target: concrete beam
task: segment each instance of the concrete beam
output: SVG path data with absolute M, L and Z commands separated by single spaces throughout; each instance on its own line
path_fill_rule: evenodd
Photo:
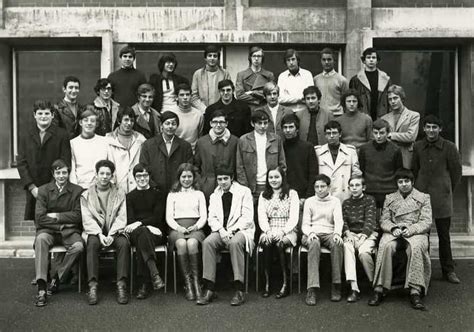
M 0 169 L 9 168 L 10 166 L 12 153 L 11 149 L 12 127 L 11 125 L 12 121 L 12 67 L 11 50 L 9 46 L 5 44 L 0 44 L 0 123 L 0 142 L 3 142 L 0 145 Z
M 359 57 L 366 46 L 372 41 L 364 39 L 365 31 L 372 29 L 372 15 L 371 0 L 347 0 L 346 27 L 345 31 L 346 33 L 346 47 L 344 57 L 344 62 L 345 66 L 343 69 L 345 76 L 349 79 L 354 75 L 363 67 Z
M 5 3 L 4 5 L 5 0 L 0 0 L 0 29 L 3 29 L 4 27 L 4 13 Z
M 114 59 L 113 36 L 113 32 L 108 32 L 103 34 L 102 39 L 101 65 L 101 77 L 107 77 L 113 70 Z

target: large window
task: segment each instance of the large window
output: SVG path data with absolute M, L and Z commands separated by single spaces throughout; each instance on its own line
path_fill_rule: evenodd
M 434 114 L 444 121 L 443 136 L 452 141 L 456 141 L 457 126 L 455 114 L 457 110 L 456 101 L 455 81 L 456 75 L 456 52 L 454 49 L 442 50 L 417 50 L 409 49 L 407 50 L 383 50 L 379 52 L 382 59 L 380 63 L 380 68 L 388 73 L 391 78 L 392 83 L 402 86 L 406 93 L 405 106 L 412 110 L 419 112 L 422 117 L 428 114 Z M 420 137 L 423 136 L 422 128 L 420 127 Z M 383 49 L 379 46 L 379 50 Z
M 32 107 L 35 100 L 42 99 L 55 103 L 64 97 L 62 90 L 63 81 L 66 76 L 71 75 L 78 77 L 81 82 L 81 89 L 79 97 L 79 102 L 83 104 L 91 103 L 95 97 L 93 88 L 98 78 L 100 78 L 100 51 L 88 50 L 49 50 L 45 51 L 41 50 L 14 50 L 14 59 L 16 67 L 15 80 L 16 78 L 16 91 L 14 91 L 16 98 L 16 111 L 14 115 L 16 120 L 17 125 L 14 129 L 15 144 L 14 145 L 14 153 L 17 154 L 17 143 L 21 136 L 28 132 L 29 127 L 34 121 L 32 114 Z

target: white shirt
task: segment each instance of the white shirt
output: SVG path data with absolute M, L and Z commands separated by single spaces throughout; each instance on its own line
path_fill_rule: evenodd
M 162 112 L 167 111 L 172 111 L 176 108 L 177 102 L 177 98 L 175 94 L 174 83 L 172 79 L 168 79 L 169 88 L 168 88 L 166 83 L 166 79 L 162 79 L 163 95 L 163 101 Z
M 298 112 L 304 109 L 305 107 L 301 100 L 303 99 L 303 90 L 309 86 L 314 86 L 313 77 L 311 72 L 300 67 L 297 74 L 293 75 L 287 70 L 280 74 L 278 78 L 278 85 L 280 89 L 279 103 L 290 108 L 295 112 Z
M 274 125 L 276 125 L 276 120 L 279 104 L 278 104 L 274 107 L 273 108 L 268 105 L 269 108 L 272 116 L 272 120 Z
M 266 162 L 266 148 L 267 138 L 266 133 L 261 135 L 254 131 L 255 140 L 256 142 L 257 164 L 257 169 L 256 180 L 257 184 L 265 184 L 266 180 L 267 165 Z

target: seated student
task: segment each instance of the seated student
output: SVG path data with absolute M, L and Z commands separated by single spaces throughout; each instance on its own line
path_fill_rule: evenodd
M 331 301 L 341 301 L 341 273 L 343 261 L 343 241 L 341 237 L 343 227 L 342 210 L 340 200 L 330 194 L 330 187 L 331 181 L 329 177 L 323 174 L 316 175 L 314 186 L 315 192 L 315 196 L 306 199 L 303 210 L 302 229 L 302 245 L 308 248 L 308 274 L 306 304 L 312 306 L 316 305 L 316 290 L 320 288 L 319 269 L 320 255 L 322 246 L 326 247 L 330 249 L 332 273 L 332 278 Z
M 372 255 L 375 251 L 377 244 L 378 233 L 374 230 L 377 228 L 376 221 L 376 206 L 375 199 L 371 196 L 365 194 L 365 185 L 364 178 L 360 176 L 356 176 L 349 180 L 349 190 L 352 196 L 342 203 L 342 209 L 344 224 L 343 230 L 344 238 L 344 267 L 346 276 L 346 280 L 350 283 L 351 291 L 346 302 L 354 302 L 358 301 L 360 292 L 357 281 L 355 252 L 357 251 L 359 259 L 371 284 L 373 282 L 374 266 Z
M 273 257 L 273 250 L 277 251 L 280 263 L 280 267 L 282 271 L 283 285 L 276 295 L 277 299 L 285 297 L 289 294 L 288 275 L 288 269 L 285 250 L 289 247 L 294 247 L 297 243 L 297 226 L 299 218 L 299 200 L 297 192 L 290 188 L 286 180 L 286 174 L 279 166 L 268 170 L 266 178 L 265 190 L 261 193 L 258 203 L 258 222 L 262 233 L 260 237 L 260 244 L 263 248 L 265 272 L 265 286 L 262 296 L 269 297 L 270 293 L 270 286 L 269 277 L 272 265 Z
M 35 251 L 35 258 L 36 280 L 38 287 L 38 293 L 35 305 L 39 307 L 47 305 L 46 288 L 49 260 L 49 249 L 54 245 L 64 245 L 67 251 L 59 265 L 53 269 L 50 287 L 51 294 L 57 292 L 60 283 L 65 275 L 66 276 L 84 248 L 81 236 L 81 223 L 80 196 L 82 192 L 82 188 L 69 182 L 69 168 L 63 160 L 59 159 L 52 163 L 51 167 L 51 171 L 53 175 L 53 181 L 39 187 L 36 205 L 36 214 L 35 218 L 36 230 L 36 235 L 34 247 Z
M 138 132 L 142 134 L 147 139 L 151 138 L 157 135 L 161 132 L 161 117 L 159 112 L 153 108 L 151 106 L 155 97 L 155 89 L 149 84 L 145 83 L 138 86 L 137 91 L 137 95 L 138 101 L 132 107 L 133 111 L 135 112 L 136 118 L 133 129 Z
M 216 171 L 216 179 L 218 186 L 210 198 L 208 223 L 212 233 L 203 241 L 203 275 L 204 287 L 203 296 L 197 299 L 197 305 L 207 305 L 216 297 L 215 290 L 216 265 L 219 252 L 224 249 L 229 249 L 233 272 L 235 293 L 230 304 L 234 306 L 239 306 L 245 302 L 244 293 L 244 287 L 245 253 L 252 253 L 254 245 L 253 239 L 255 230 L 253 202 L 252 195 L 249 189 L 236 182 L 233 177 L 234 171 L 221 165 Z
M 80 114 L 79 124 L 81 128 L 81 134 L 70 141 L 71 151 L 71 165 L 70 182 L 79 185 L 85 189 L 88 189 L 92 184 L 94 186 L 96 173 L 95 169 L 96 161 L 104 159 L 108 159 L 108 139 L 102 136 L 95 134 L 97 123 L 97 116 L 92 105 L 87 105 L 85 111 Z
M 178 261 L 183 275 L 185 286 L 185 298 L 190 301 L 196 300 L 196 298 L 201 296 L 199 265 L 199 245 L 204 240 L 205 235 L 202 229 L 206 225 L 207 214 L 206 201 L 203 192 L 198 189 L 197 181 L 198 181 L 196 168 L 192 164 L 184 163 L 178 167 L 176 174 L 176 180 L 172 187 L 167 197 L 166 206 L 166 219 L 167 223 L 170 228 L 169 241 L 171 248 L 171 252 L 175 246 L 178 257 Z
M 370 116 L 362 112 L 361 113 L 362 104 L 359 93 L 355 90 L 351 89 L 342 95 L 341 102 L 345 113 L 343 114 L 335 120 L 341 124 L 342 131 L 341 142 L 345 144 L 353 145 L 357 149 L 371 139 L 372 135 L 372 120 Z
M 129 241 L 124 231 L 127 222 L 126 199 L 125 192 L 111 182 L 115 170 L 115 166 L 110 160 L 100 160 L 95 164 L 96 176 L 96 184 L 92 186 L 83 193 L 81 197 L 81 202 L 82 222 L 84 231 L 83 236 L 87 245 L 87 268 L 89 289 L 88 298 L 88 304 L 93 305 L 98 304 L 98 298 L 97 294 L 99 277 L 99 252 L 101 248 L 113 247 L 116 251 L 117 271 L 117 301 L 121 304 L 127 304 L 129 299 L 127 289 L 127 281 L 129 272 L 130 256 L 130 248 Z
M 431 262 L 429 252 L 429 234 L 432 222 L 432 212 L 430 200 L 430 196 L 413 188 L 414 178 L 412 171 L 402 168 L 396 172 L 395 179 L 399 190 L 386 197 L 380 223 L 383 234 L 379 244 L 374 277 L 374 295 L 368 304 L 372 306 L 377 306 L 384 300 L 384 291 L 391 289 L 392 281 L 392 257 L 401 247 L 405 248 L 408 259 L 406 269 L 406 278 L 404 287 L 410 289 L 410 301 L 413 309 L 425 310 L 425 306 L 420 298 L 427 293 L 431 275 Z
M 157 259 L 155 253 L 155 246 L 163 244 L 166 240 L 165 206 L 166 202 L 164 193 L 150 186 L 150 170 L 139 162 L 133 169 L 133 174 L 138 187 L 126 195 L 127 215 L 127 225 L 124 230 L 130 237 L 131 244 L 137 249 L 137 274 L 140 285 L 137 295 L 137 299 L 144 299 L 148 296 L 150 285 L 156 290 L 162 289 L 165 285 L 159 274 L 157 267 Z

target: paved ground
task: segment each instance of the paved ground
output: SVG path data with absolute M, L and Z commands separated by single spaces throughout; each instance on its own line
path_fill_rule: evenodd
M 87 306 L 85 294 L 79 294 L 72 289 L 66 289 L 51 298 L 49 304 L 43 308 L 37 308 L 33 305 L 36 288 L 30 284 L 33 274 L 33 259 L 0 259 L 0 331 L 50 331 L 65 330 L 69 331 L 144 330 L 172 330 L 176 331 L 191 330 L 210 330 L 214 331 L 237 330 L 245 331 L 298 330 L 339 331 L 343 330 L 364 331 L 378 330 L 393 331 L 422 331 L 426 330 L 441 331 L 474 331 L 474 279 L 471 274 L 474 269 L 474 260 L 458 261 L 458 273 L 464 282 L 460 285 L 451 285 L 440 280 L 440 272 L 437 261 L 434 262 L 433 278 L 429 294 L 425 300 L 429 310 L 423 313 L 410 308 L 405 292 L 393 292 L 380 307 L 373 308 L 367 305 L 368 295 L 364 294 L 361 301 L 355 304 L 329 302 L 329 284 L 325 283 L 317 306 L 309 307 L 304 304 L 304 294 L 295 294 L 279 301 L 273 298 L 264 299 L 251 290 L 243 307 L 232 307 L 228 304 L 233 292 L 229 289 L 222 289 L 219 293 L 219 298 L 209 306 L 201 307 L 184 300 L 183 295 L 156 293 L 151 297 L 143 301 L 133 299 L 129 305 L 120 305 L 115 302 L 115 295 L 110 281 L 104 282 L 100 294 L 100 303 L 96 306 Z M 368 289 L 365 284 L 363 290 Z

